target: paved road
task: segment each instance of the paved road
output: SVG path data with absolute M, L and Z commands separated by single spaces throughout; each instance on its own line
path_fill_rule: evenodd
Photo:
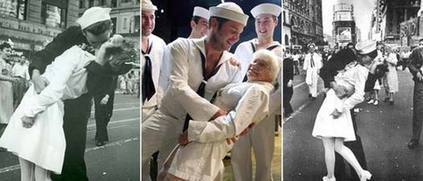
M 361 110 L 357 117 L 358 131 L 363 141 L 363 146 L 367 159 L 367 163 L 370 171 L 374 176 L 374 180 L 389 181 L 419 181 L 423 180 L 423 145 L 414 150 L 409 150 L 406 145 L 411 135 L 412 103 L 413 84 L 410 73 L 399 71 L 400 91 L 395 96 L 395 104 L 391 105 L 383 102 L 377 106 L 369 105 L 363 102 L 358 106 Z M 297 112 L 285 121 L 284 126 L 284 143 L 283 148 L 284 160 L 284 180 L 295 181 L 321 180 L 322 176 L 326 175 L 324 159 L 323 146 L 320 140 L 311 136 L 315 116 L 323 100 L 321 95 L 316 101 L 309 101 L 307 97 L 307 86 L 302 86 L 300 81 L 297 84 L 292 102 Z M 381 99 L 385 97 L 384 92 L 380 94 Z
M 139 162 L 140 158 L 139 153 L 140 149 L 139 138 L 139 128 L 140 124 L 139 113 L 139 100 L 136 96 L 124 95 L 118 94 L 116 97 L 113 116 L 108 128 L 109 132 L 110 142 L 104 146 L 100 147 L 96 147 L 94 142 L 95 128 L 95 120 L 91 117 L 88 124 L 87 143 L 85 157 L 89 179 L 93 181 L 140 181 L 140 169 Z M 0 152 L 0 181 L 15 181 L 20 180 L 20 170 L 17 157 L 10 153 L 6 152 Z

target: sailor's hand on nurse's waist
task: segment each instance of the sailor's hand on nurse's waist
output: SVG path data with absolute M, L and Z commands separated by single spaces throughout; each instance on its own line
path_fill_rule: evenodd
M 189 142 L 188 137 L 188 133 L 189 132 L 185 131 L 181 134 L 180 135 L 178 139 L 178 143 L 183 146 L 187 145 Z
M 210 119 L 209 121 L 213 120 L 221 116 L 225 116 L 227 113 L 227 112 L 221 109 L 219 109 Z
M 342 112 L 339 112 L 336 108 L 331 114 L 335 120 L 336 119 L 339 118 L 341 116 Z
M 37 94 L 39 94 L 49 83 L 50 82 L 46 79 L 42 77 L 41 78 L 40 72 L 36 69 L 34 69 L 33 72 L 32 78 L 31 80 L 34 86 L 34 88 Z

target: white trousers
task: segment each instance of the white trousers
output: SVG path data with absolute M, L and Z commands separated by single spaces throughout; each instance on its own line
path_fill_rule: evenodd
M 256 172 L 255 181 L 271 181 L 274 179 L 272 177 L 271 164 L 273 156 L 274 148 L 275 116 L 273 115 L 267 118 L 256 125 L 253 128 L 248 134 L 243 136 L 235 143 L 233 148 L 231 152 L 231 162 L 234 174 L 235 181 L 253 181 L 252 160 L 251 148 L 253 148 L 255 154 L 256 160 Z
M 21 181 L 51 181 L 50 175 L 50 171 L 44 169 L 38 166 L 31 162 L 21 158 L 19 158 L 19 162 L 21 169 Z
M 158 171 L 160 171 L 164 162 L 173 149 L 176 145 L 179 136 L 182 132 L 184 120 L 178 120 L 164 114 L 158 109 L 154 114 L 142 123 L 142 133 L 141 137 L 142 141 L 142 180 L 146 181 L 150 180 L 149 163 L 151 157 L 155 152 L 159 151 L 158 160 Z

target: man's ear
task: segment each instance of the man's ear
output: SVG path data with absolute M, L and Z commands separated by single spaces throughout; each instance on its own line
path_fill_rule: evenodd
M 195 21 L 191 20 L 190 23 L 191 29 L 195 29 L 196 25 Z

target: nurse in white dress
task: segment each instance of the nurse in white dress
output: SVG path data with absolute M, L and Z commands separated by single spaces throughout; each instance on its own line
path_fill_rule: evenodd
M 95 61 L 101 65 L 108 61 L 114 61 L 110 57 L 128 53 L 127 51 L 121 51 L 110 53 L 109 48 L 115 49 L 120 45 L 108 41 L 101 46 L 96 56 L 84 50 L 85 45 L 73 46 L 57 57 L 53 63 L 47 66 L 46 70 L 42 77 L 50 81 L 49 85 L 38 94 L 34 91 L 34 86 L 31 86 L 25 94 L 20 104 L 12 116 L 9 123 L 0 139 L 0 147 L 6 148 L 10 152 L 18 156 L 21 167 L 21 180 L 34 180 L 46 181 L 50 180 L 50 171 L 60 175 L 62 168 L 66 145 L 63 129 L 63 117 L 64 113 L 63 100 L 72 99 L 76 98 L 87 92 L 86 82 L 88 73 L 85 68 L 91 61 Z
M 226 139 L 232 138 L 239 135 L 253 123 L 257 124 L 269 115 L 269 109 L 270 93 L 274 88 L 272 83 L 276 78 L 279 72 L 279 65 L 278 58 L 271 52 L 267 50 L 259 50 L 254 55 L 254 60 L 251 64 L 248 70 L 248 82 L 229 84 L 219 91 L 214 104 L 220 108 L 230 113 L 228 115 L 219 117 L 212 121 L 199 120 L 190 122 L 187 132 L 178 140 L 183 146 L 179 147 L 174 156 L 170 157 L 171 164 L 168 173 L 168 180 L 174 180 L 205 181 L 222 180 L 224 166 L 222 161 L 228 151 L 232 148 L 232 144 L 228 144 Z
M 349 148 L 343 145 L 345 141 L 355 141 L 355 136 L 350 111 L 356 104 L 361 103 L 364 99 L 364 89 L 372 57 L 376 57 L 376 43 L 372 41 L 367 42 L 361 42 L 356 45 L 356 48 L 359 54 L 358 60 L 352 62 L 346 66 L 344 70 L 340 71 L 335 78 L 335 81 L 330 83 L 332 88 L 327 92 L 325 99 L 320 108 L 317 114 L 312 133 L 313 136 L 322 139 L 325 152 L 325 161 L 328 173 L 327 176 L 323 177 L 323 181 L 335 181 L 334 173 L 335 159 L 335 151 L 341 155 L 344 159 L 352 165 L 361 181 L 364 181 L 370 179 L 371 175 L 368 171 L 364 170 L 360 165 L 355 156 Z
M 148 162 L 153 153 L 159 151 L 158 159 L 159 169 L 174 147 L 176 146 L 178 137 L 182 132 L 187 114 L 189 114 L 193 120 L 210 120 L 226 113 L 209 102 L 217 91 L 230 83 L 239 82 L 236 75 L 240 69 L 234 60 L 233 55 L 227 51 L 231 46 L 239 40 L 239 36 L 246 24 L 248 18 L 239 6 L 231 2 L 226 2 L 210 8 L 210 26 L 208 34 L 205 38 L 199 39 L 190 39 L 180 38 L 168 45 L 170 55 L 169 59 L 172 64 L 169 86 L 162 99 L 159 109 L 151 116 L 142 123 L 142 163 L 143 173 L 142 180 L 149 180 L 149 171 Z M 200 96 L 196 91 L 199 89 L 200 85 L 204 85 L 204 95 Z M 218 20 L 223 19 L 229 20 L 223 23 Z M 205 64 L 204 73 L 202 59 L 204 59 Z

